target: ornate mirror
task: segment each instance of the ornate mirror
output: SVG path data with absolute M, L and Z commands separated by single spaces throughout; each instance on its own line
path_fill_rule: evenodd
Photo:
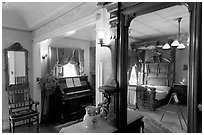
M 15 43 L 11 46 L 10 47 L 5 49 L 4 51 L 5 55 L 5 68 L 6 74 L 6 86 L 13 85 L 17 84 L 28 83 L 28 51 L 21 46 L 19 42 Z

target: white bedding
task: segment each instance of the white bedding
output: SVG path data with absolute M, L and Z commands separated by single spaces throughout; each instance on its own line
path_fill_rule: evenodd
M 152 87 L 156 88 L 156 92 L 155 99 L 160 100 L 165 98 L 169 92 L 170 91 L 170 87 L 166 86 L 158 86 L 148 85 L 144 85 L 142 86 Z M 149 89 L 148 89 L 149 91 L 151 90 Z

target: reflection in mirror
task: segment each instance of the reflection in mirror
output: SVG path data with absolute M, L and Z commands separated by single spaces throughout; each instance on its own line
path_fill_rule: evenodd
M 9 80 L 9 84 L 15 84 L 24 83 L 26 78 L 25 69 L 25 52 L 12 51 L 8 51 L 8 66 Z
M 5 55 L 5 63 L 6 81 L 6 86 L 18 84 L 24 84 L 28 83 L 28 51 L 24 48 L 22 47 L 20 43 L 16 42 L 11 46 L 10 47 L 5 49 L 4 51 Z

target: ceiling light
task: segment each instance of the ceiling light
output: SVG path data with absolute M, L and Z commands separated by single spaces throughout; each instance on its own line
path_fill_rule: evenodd
M 186 46 L 182 43 L 178 45 L 180 46 L 177 47 L 177 49 L 184 49 L 185 47 Z
M 181 36 L 180 29 L 180 25 L 182 17 L 179 17 L 175 20 L 178 20 L 178 33 L 177 37 L 171 44 L 172 47 L 177 47 L 179 49 L 184 49 L 185 47 L 185 46 L 182 42 L 181 44 L 181 39 L 180 34 Z M 164 49 L 170 49 L 170 47 L 168 43 L 167 43 L 161 48 Z
M 105 37 L 105 30 L 101 29 L 100 28 L 97 32 L 98 39 L 101 40 L 102 38 L 102 41 Z
M 171 45 L 172 46 L 179 46 L 179 41 L 177 40 L 180 40 L 180 24 L 182 17 L 180 17 L 175 20 L 178 20 L 178 32 L 177 39 L 175 39 Z
M 162 48 L 163 49 L 170 49 L 170 45 L 167 43 L 166 42 Z
M 172 46 L 176 46 L 174 47 L 179 46 L 179 44 L 180 44 L 178 40 L 174 40 L 172 44 L 170 45 Z

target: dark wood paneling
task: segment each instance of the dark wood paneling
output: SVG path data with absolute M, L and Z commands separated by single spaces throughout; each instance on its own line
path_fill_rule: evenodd
M 119 53 L 118 58 L 118 64 L 117 69 L 118 73 L 117 78 L 119 85 L 119 102 L 118 106 L 119 110 L 118 115 L 119 113 L 118 119 L 117 117 L 119 123 L 118 127 L 119 129 L 126 126 L 127 124 L 127 65 L 127 59 L 128 45 L 127 47 L 128 41 L 128 27 L 125 27 L 125 16 L 121 14 L 120 17 L 120 28 L 119 26 L 120 32 L 120 39 L 118 43 L 118 49 Z
M 198 108 L 198 104 L 203 102 L 202 101 L 202 52 L 202 20 L 202 3 L 188 3 L 189 7 L 190 15 L 190 33 L 189 62 L 189 79 L 188 98 L 188 103 L 187 101 L 188 107 L 188 132 L 193 133 L 202 132 L 202 113 Z

